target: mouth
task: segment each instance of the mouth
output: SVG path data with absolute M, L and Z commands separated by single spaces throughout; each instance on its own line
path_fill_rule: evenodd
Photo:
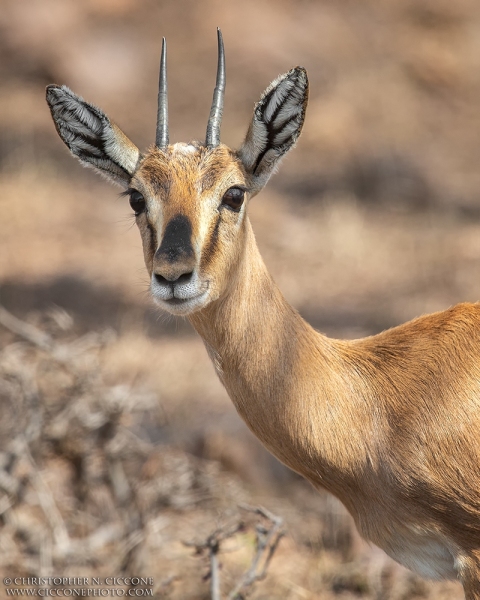
M 174 315 L 186 316 L 205 306 L 205 301 L 208 297 L 209 289 L 209 283 L 207 280 L 201 287 L 200 293 L 194 295 L 183 297 L 178 297 L 175 293 L 182 293 L 181 289 L 177 291 L 174 286 L 166 298 L 165 290 L 159 290 L 157 286 L 152 283 L 151 288 L 151 292 L 154 300 L 161 308 Z

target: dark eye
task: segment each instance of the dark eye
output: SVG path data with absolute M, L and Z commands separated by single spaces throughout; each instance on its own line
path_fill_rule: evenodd
M 144 198 L 141 193 L 136 190 L 130 190 L 130 205 L 134 212 L 136 216 L 140 215 L 145 209 L 145 202 Z
M 244 200 L 245 194 L 245 190 L 238 187 L 232 187 L 227 190 L 224 195 L 222 199 L 222 205 L 226 206 L 231 210 L 235 212 L 239 212 Z

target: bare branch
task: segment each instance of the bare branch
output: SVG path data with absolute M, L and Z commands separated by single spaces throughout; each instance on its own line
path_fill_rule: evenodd
M 220 565 L 218 559 L 218 554 L 220 550 L 220 543 L 226 539 L 232 537 L 244 528 L 244 523 L 240 521 L 227 528 L 219 528 L 209 535 L 205 541 L 201 542 L 182 542 L 186 546 L 195 548 L 196 554 L 202 554 L 208 549 L 210 564 L 210 570 L 205 577 L 205 579 L 210 579 L 211 600 L 221 600 L 220 587 Z
M 254 507 L 247 505 L 239 505 L 241 509 L 255 514 L 268 521 L 271 525 L 267 527 L 259 522 L 256 527 L 256 551 L 249 568 L 240 579 L 228 596 L 226 600 L 239 600 L 241 592 L 245 592 L 256 582 L 265 579 L 269 565 L 281 539 L 284 535 L 283 526 L 283 519 L 275 515 L 263 507 Z M 245 529 L 245 523 L 241 520 L 229 527 L 220 527 L 207 537 L 206 541 L 196 542 L 182 542 L 187 546 L 195 548 L 196 554 L 201 555 L 208 550 L 210 562 L 210 569 L 205 578 L 211 580 L 211 600 L 221 600 L 220 591 L 220 584 L 218 555 L 220 551 L 221 542 Z
M 60 362 L 68 362 L 72 359 L 94 348 L 99 347 L 111 340 L 114 335 L 112 331 L 107 330 L 101 334 L 90 332 L 68 344 L 57 343 L 49 334 L 26 322 L 16 317 L 0 305 L 0 325 L 38 347 L 49 352 L 53 357 Z
M 50 335 L 38 329 L 32 325 L 24 322 L 16 317 L 0 305 L 0 324 L 12 332 L 22 337 L 37 346 L 43 349 L 53 349 L 54 343 Z
M 211 600 L 221 600 L 220 589 L 220 580 L 218 554 L 220 547 L 219 543 L 211 546 L 209 550 L 210 550 L 210 568 L 211 590 Z
M 54 497 L 49 487 L 38 468 L 30 451 L 27 441 L 23 439 L 24 443 L 24 455 L 28 460 L 32 468 L 31 478 L 36 491 L 41 506 L 49 522 L 52 531 L 56 546 L 61 556 L 65 556 L 70 550 L 71 543 L 67 528 L 55 501 Z
M 256 582 L 265 579 L 269 565 L 281 539 L 285 533 L 282 529 L 283 523 L 283 519 L 275 515 L 263 507 L 254 507 L 247 505 L 240 505 L 241 509 L 258 515 L 268 520 L 272 525 L 269 529 L 259 524 L 256 526 L 257 548 L 250 567 L 237 584 L 228 596 L 228 600 L 238 600 L 240 592 L 245 591 Z M 263 557 L 263 567 L 259 567 Z

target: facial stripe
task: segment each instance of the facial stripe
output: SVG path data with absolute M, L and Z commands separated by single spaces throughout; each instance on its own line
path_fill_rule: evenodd
M 210 264 L 217 249 L 219 237 L 219 231 L 221 219 L 221 214 L 218 214 L 216 221 L 211 234 L 204 248 L 202 255 L 200 268 L 203 269 L 207 267 Z
M 149 233 L 150 239 L 149 239 L 151 258 L 152 256 L 152 259 L 155 254 L 157 247 L 157 238 L 155 229 L 152 224 L 148 222 L 147 226 Z

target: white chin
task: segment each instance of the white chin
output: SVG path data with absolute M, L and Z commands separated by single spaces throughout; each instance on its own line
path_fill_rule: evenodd
M 208 302 L 208 290 L 199 295 L 189 299 L 182 299 L 174 298 L 167 300 L 161 298 L 152 290 L 152 295 L 155 303 L 167 312 L 174 315 L 181 316 L 187 316 L 204 307 Z

